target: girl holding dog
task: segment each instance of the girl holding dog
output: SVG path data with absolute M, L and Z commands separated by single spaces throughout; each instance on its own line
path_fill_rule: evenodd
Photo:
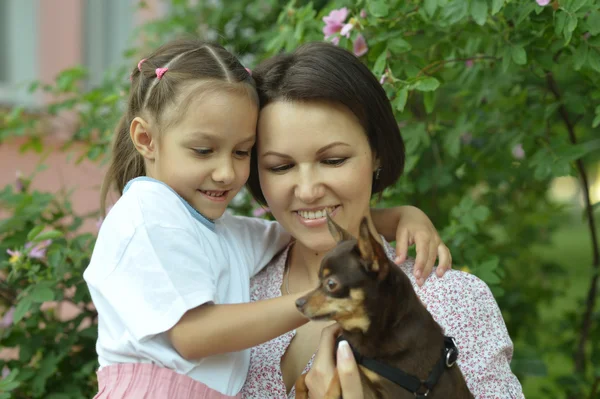
M 249 303 L 249 279 L 289 243 L 290 237 L 278 223 L 232 216 L 225 213 L 228 204 L 245 184 L 250 170 L 250 153 L 255 141 L 259 105 L 254 79 L 236 58 L 219 45 L 189 41 L 176 41 L 165 45 L 138 63 L 131 75 L 132 85 L 125 112 L 116 130 L 112 159 L 103 188 L 103 203 L 109 188 L 115 187 L 122 195 L 103 221 L 90 263 L 84 274 L 99 316 L 97 349 L 100 361 L 98 398 L 143 397 L 148 398 L 237 397 L 244 383 L 250 359 L 250 347 L 268 341 L 307 322 L 293 304 L 300 293 Z M 421 279 L 429 273 L 438 251 L 443 268 L 449 266 L 450 256 L 429 220 L 415 208 L 405 207 L 376 213 L 376 226 L 399 243 L 398 255 L 404 258 L 409 241 L 417 241 L 417 252 L 423 267 Z M 296 215 L 308 224 L 316 224 L 325 215 L 308 210 L 300 210 Z M 323 153 L 322 162 L 332 168 L 339 164 L 338 156 Z M 363 173 L 353 177 L 367 180 L 371 178 Z M 347 213 L 335 204 L 340 215 Z M 367 189 L 361 197 L 370 197 Z M 295 282 L 292 290 L 300 290 Z
M 286 249 L 251 281 L 251 300 L 256 301 L 296 295 L 317 286 L 320 264 L 324 254 L 335 245 L 321 214 L 330 212 L 334 221 L 356 237 L 362 218 L 368 217 L 372 231 L 377 231 L 377 218 L 368 211 L 371 197 L 394 183 L 401 175 L 404 163 L 404 145 L 387 96 L 376 78 L 355 56 L 343 49 L 327 43 L 311 43 L 291 53 L 278 56 L 265 62 L 254 71 L 261 107 L 256 145 L 251 160 L 250 189 L 257 200 L 269 207 L 273 215 L 294 238 Z M 413 275 L 414 263 L 410 259 L 399 266 L 411 278 L 417 294 L 446 334 L 455 337 L 460 353 L 458 363 L 470 389 L 476 398 L 523 398 L 520 383 L 510 370 L 513 347 L 498 306 L 486 284 L 471 274 L 451 270 L 442 278 L 430 277 L 420 289 Z M 324 322 L 311 322 L 251 350 L 250 372 L 242 393 L 246 398 L 294 398 L 294 382 L 303 373 L 308 372 L 306 382 L 312 399 L 322 397 L 330 382 L 334 369 L 333 354 L 335 329 Z M 337 355 L 342 365 L 339 370 L 345 398 L 362 397 L 355 363 L 347 362 L 352 356 L 347 347 L 341 345 Z M 394 258 L 394 250 L 387 245 L 388 257 Z

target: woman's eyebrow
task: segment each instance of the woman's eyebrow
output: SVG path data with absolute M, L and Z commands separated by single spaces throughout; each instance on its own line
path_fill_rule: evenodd
M 281 153 L 274 151 L 268 151 L 260 155 L 263 157 L 270 156 L 277 156 L 283 158 L 291 158 L 289 155 Z
M 317 155 L 318 155 L 324 152 L 333 147 L 341 145 L 344 146 L 350 147 L 350 145 L 346 143 L 342 142 L 334 142 L 332 143 L 327 145 L 321 148 L 317 151 Z

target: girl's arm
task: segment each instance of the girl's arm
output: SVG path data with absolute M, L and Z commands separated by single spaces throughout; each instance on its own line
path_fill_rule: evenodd
M 436 274 L 440 277 L 451 268 L 452 259 L 449 249 L 442 241 L 435 227 L 427 215 L 417 208 L 412 206 L 399 206 L 394 208 L 384 209 L 371 209 L 372 220 L 378 232 L 382 234 L 387 241 L 396 241 L 396 263 L 400 264 L 406 259 L 409 246 L 416 244 L 416 254 L 414 274 L 418 284 L 422 285 L 432 271 L 436 258 L 439 257 L 439 262 Z
M 176 325 L 167 332 L 172 344 L 181 356 L 188 360 L 196 360 L 212 355 L 243 350 L 264 343 L 304 324 L 308 321 L 296 308 L 295 301 L 306 293 L 287 295 L 277 298 L 250 303 L 238 304 L 226 304 L 220 305 L 206 304 L 190 310 L 186 312 Z

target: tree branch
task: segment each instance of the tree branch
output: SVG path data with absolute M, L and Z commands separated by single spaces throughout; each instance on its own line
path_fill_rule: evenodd
M 576 162 L 577 169 L 580 176 L 582 185 L 584 190 L 585 208 L 592 244 L 593 257 L 592 270 L 592 278 L 590 282 L 580 334 L 577 350 L 574 357 L 575 361 L 575 368 L 577 372 L 584 372 L 586 367 L 585 360 L 585 349 L 591 327 L 592 317 L 598 290 L 598 280 L 600 273 L 600 254 L 596 232 L 595 221 L 590 197 L 588 177 L 582 160 L 578 159 Z M 548 87 L 560 104 L 558 111 L 567 129 L 571 143 L 576 144 L 577 142 L 575 134 L 574 124 L 571 119 L 566 108 L 562 102 L 562 97 L 551 72 L 547 71 L 546 76 Z

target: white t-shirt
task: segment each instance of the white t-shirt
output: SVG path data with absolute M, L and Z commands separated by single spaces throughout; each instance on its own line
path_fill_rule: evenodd
M 202 216 L 168 186 L 156 180 L 145 177 L 131 181 L 102 224 L 89 266 L 83 273 L 99 315 L 97 349 L 100 367 L 120 363 L 152 363 L 186 375 L 224 394 L 236 395 L 244 384 L 249 364 L 249 350 L 213 356 L 196 361 L 188 361 L 181 357 L 172 346 L 165 333 L 178 322 L 185 312 L 206 303 L 229 304 L 249 302 L 249 279 L 272 259 L 274 255 L 288 244 L 290 237 L 278 223 L 226 214 L 214 223 Z

